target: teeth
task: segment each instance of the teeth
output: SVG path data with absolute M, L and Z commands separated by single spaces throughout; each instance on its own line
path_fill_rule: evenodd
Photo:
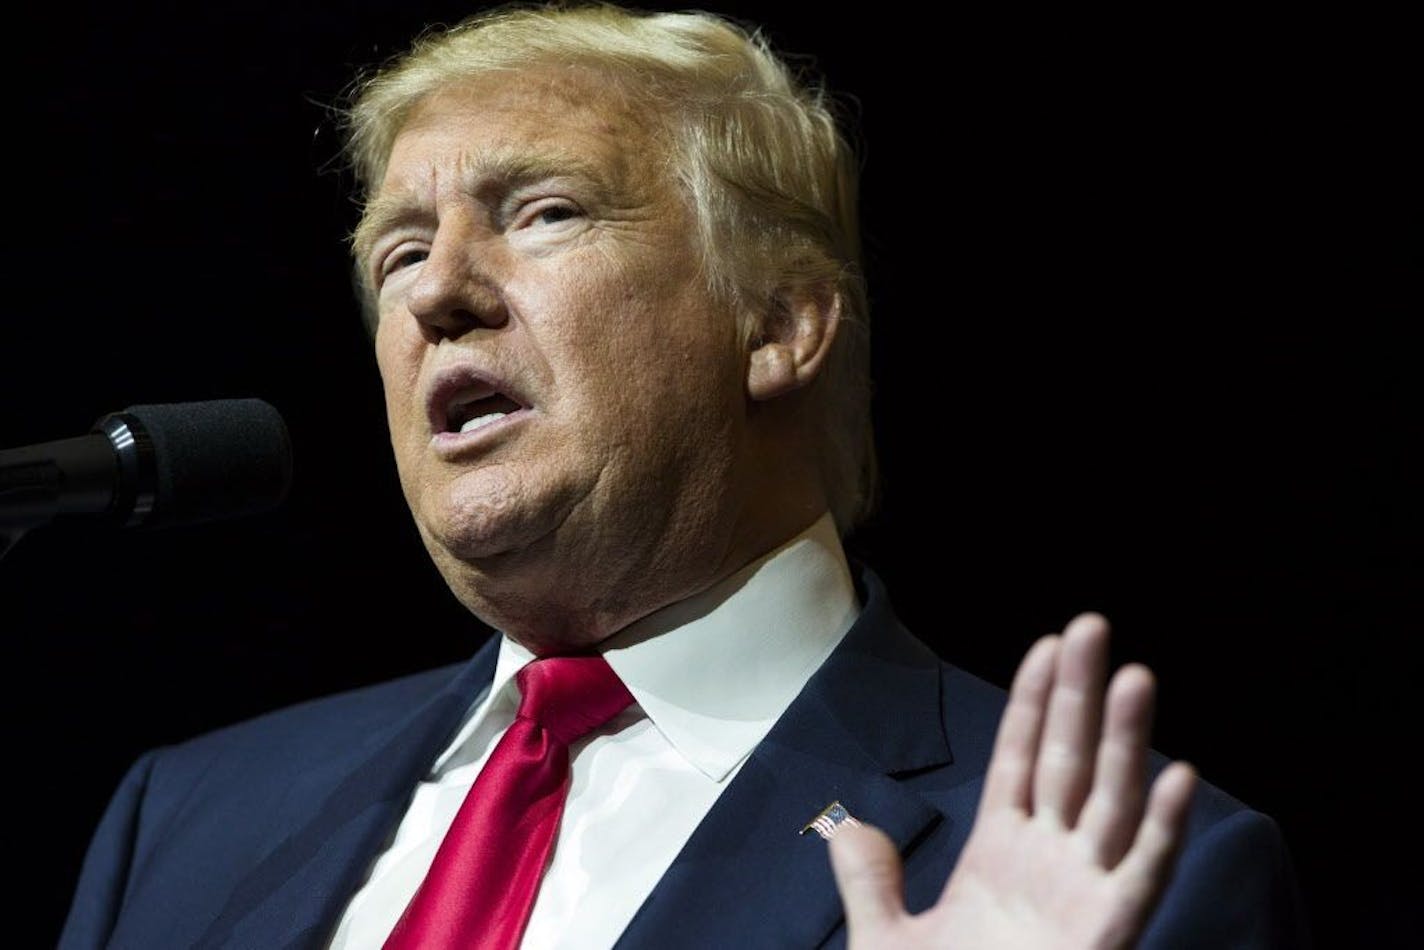
M 462 433 L 468 432 L 504 417 L 508 413 L 502 412 L 493 412 L 472 418 L 462 424 L 459 430 Z

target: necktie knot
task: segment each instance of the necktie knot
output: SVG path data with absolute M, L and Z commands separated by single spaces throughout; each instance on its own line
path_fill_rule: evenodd
M 633 697 L 601 655 L 548 657 L 530 662 L 515 675 L 521 695 L 517 716 L 537 723 L 562 743 L 568 745 L 605 724 L 634 701 Z
M 515 674 L 522 699 L 515 719 L 495 748 L 459 810 L 423 881 L 385 944 L 385 950 L 513 950 L 519 946 L 554 845 L 570 781 L 570 744 L 612 719 L 634 699 L 601 656 L 547 657 L 530 663 Z

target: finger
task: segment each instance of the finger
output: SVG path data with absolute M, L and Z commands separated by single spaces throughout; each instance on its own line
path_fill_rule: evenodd
M 1029 650 L 1017 671 L 998 730 L 981 797 L 980 812 L 997 808 L 1014 808 L 1027 812 L 1031 806 L 1033 773 L 1044 717 L 1052 687 L 1061 637 L 1047 636 L 1038 640 Z
M 1131 845 L 1141 822 L 1145 806 L 1147 754 L 1155 701 L 1155 679 L 1145 666 L 1134 664 L 1123 668 L 1115 675 L 1109 688 L 1102 740 L 1098 750 L 1092 789 L 1079 820 L 1078 829 L 1091 849 L 1093 858 L 1103 868 L 1114 868 Z
M 849 936 L 853 940 L 857 932 L 872 932 L 884 927 L 906 915 L 903 898 L 902 865 L 896 848 L 891 839 L 877 828 L 865 825 L 841 825 L 828 846 L 834 877 L 844 905 Z
M 1069 828 L 1075 823 L 1090 787 L 1101 725 L 1103 692 L 1106 675 L 1108 647 L 1108 624 L 1100 614 L 1086 613 L 1075 617 L 1065 630 L 1034 777 L 1033 796 L 1033 813 L 1055 818 Z
M 1140 920 L 1145 919 L 1170 877 L 1173 866 L 1183 840 L 1190 804 L 1196 781 L 1195 769 L 1184 762 L 1175 762 L 1162 771 L 1152 786 L 1144 818 L 1131 848 L 1114 873 L 1122 876 L 1124 896 L 1135 906 Z

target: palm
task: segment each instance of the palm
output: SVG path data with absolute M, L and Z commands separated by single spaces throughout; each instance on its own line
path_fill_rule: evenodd
M 1000 728 L 974 828 L 939 903 L 921 915 L 906 914 L 900 897 L 899 860 L 889 842 L 872 829 L 855 829 L 840 836 L 831 848 L 855 949 L 876 950 L 881 947 L 1113 948 L 1128 947 L 1138 936 L 1169 875 L 1181 835 L 1194 778 L 1190 768 L 1177 763 L 1158 777 L 1149 800 L 1145 790 L 1146 755 L 1155 688 L 1149 671 L 1129 666 L 1115 677 L 1103 707 L 1108 632 L 1100 617 L 1086 616 L 1074 621 L 1062 638 L 1043 638 L 1021 664 Z
M 1125 898 L 1122 881 L 1109 870 L 1084 857 L 1082 844 L 1055 824 L 1028 816 L 1005 813 L 980 821 L 939 905 L 918 925 L 945 933 L 946 944 L 958 947 L 989 946 L 1086 948 L 1125 946 L 1138 916 L 1133 902 Z

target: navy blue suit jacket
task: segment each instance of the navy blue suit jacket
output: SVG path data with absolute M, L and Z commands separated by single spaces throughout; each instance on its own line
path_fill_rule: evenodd
M 414 787 L 493 674 L 497 648 L 490 642 L 470 662 L 293 707 L 142 756 L 122 782 L 92 841 L 61 942 L 62 948 L 290 948 L 322 946 L 379 848 L 401 817 Z M 909 907 L 923 910 L 937 898 L 969 833 L 1005 693 L 942 662 L 895 619 L 880 581 L 867 570 L 861 578 L 862 616 L 726 789 L 627 928 L 618 947 L 842 947 L 846 929 L 823 841 L 797 831 L 832 799 L 886 831 L 903 851 Z M 1305 945 L 1301 908 L 1285 850 L 1274 823 L 1210 786 L 1198 788 L 1187 847 L 1142 945 L 1163 948 L 1293 948 Z

